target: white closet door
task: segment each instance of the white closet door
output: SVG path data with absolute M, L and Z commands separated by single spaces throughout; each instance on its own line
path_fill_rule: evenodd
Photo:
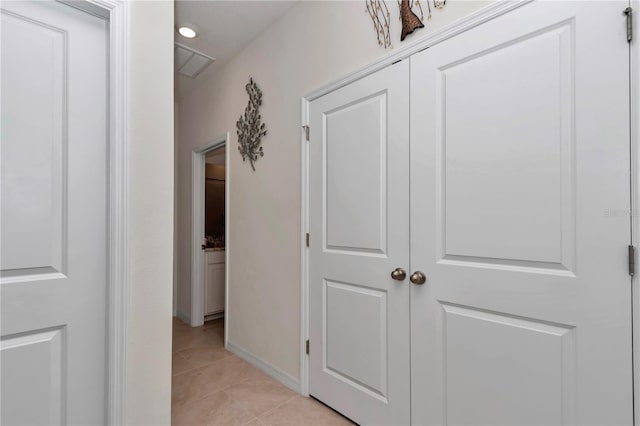
M 390 273 L 397 267 L 408 269 L 409 253 L 408 218 L 409 166 L 409 63 L 403 61 L 311 102 L 310 109 L 311 140 L 309 144 L 310 198 L 310 394 L 361 424 L 408 424 L 410 420 L 409 317 L 409 282 L 392 280 Z
M 412 347 L 412 424 L 491 425 L 632 424 L 631 286 L 627 268 L 627 247 L 630 241 L 629 198 L 629 54 L 623 12 L 626 1 L 534 2 L 417 54 L 411 61 L 411 268 L 427 275 L 424 285 L 411 285 Z
M 107 107 L 107 30 L 105 21 L 61 3 L 52 1 L 3 1 L 1 5 L 1 87 L 2 130 L 1 151 L 1 321 L 1 392 L 0 423 L 6 425 L 105 424 L 106 333 Z

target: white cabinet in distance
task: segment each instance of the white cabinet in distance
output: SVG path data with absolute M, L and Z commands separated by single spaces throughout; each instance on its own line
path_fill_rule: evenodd
M 224 312 L 225 306 L 225 251 L 209 249 L 205 251 L 205 315 L 217 314 Z

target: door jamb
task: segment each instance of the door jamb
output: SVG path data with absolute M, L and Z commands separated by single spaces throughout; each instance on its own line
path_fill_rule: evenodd
M 300 240 L 301 260 L 301 265 L 300 316 L 300 393 L 304 396 L 309 396 L 309 357 L 306 351 L 306 342 L 309 337 L 309 298 L 308 294 L 309 288 L 309 247 L 307 247 L 306 233 L 309 233 L 309 175 L 309 152 L 307 144 L 311 142 L 306 139 L 306 132 L 303 126 L 309 126 L 309 107 L 310 101 L 306 95 L 301 98 L 301 123 L 300 132 L 301 150 L 301 236 Z
M 106 423 L 111 426 L 126 424 L 127 378 L 127 355 L 129 292 L 128 240 L 129 220 L 128 214 L 129 178 L 129 160 L 130 146 L 128 130 L 129 120 L 129 55 L 130 40 L 129 25 L 130 15 L 129 6 L 124 0 L 57 0 L 62 3 L 106 20 L 109 34 L 109 49 L 108 53 L 109 73 L 109 104 L 108 115 L 109 119 L 108 160 L 108 206 L 107 313 L 107 374 Z
M 631 124 L 630 141 L 630 159 L 631 203 L 630 210 L 632 229 L 631 244 L 637 245 L 640 240 L 640 222 L 639 218 L 640 212 L 638 203 L 640 199 L 640 174 L 638 170 L 640 163 L 640 150 L 637 143 L 640 139 L 640 46 L 635 39 L 630 42 L 630 120 Z M 633 394 L 634 418 L 634 424 L 639 424 L 640 402 L 640 293 L 637 276 L 633 276 L 631 280 L 632 314 L 633 328 L 632 336 L 633 342 L 633 382 L 634 390 Z M 636 17 L 640 8 L 640 0 L 632 0 L 628 3 Z
M 230 209 L 229 196 L 229 168 L 230 152 L 228 144 L 230 136 L 228 132 L 192 150 L 192 210 L 191 227 L 192 231 L 191 246 L 191 305 L 190 326 L 195 327 L 204 325 L 204 256 L 201 248 L 204 231 L 205 175 L 206 153 L 213 150 L 226 146 L 225 161 L 225 295 L 225 348 L 227 344 L 229 285 L 229 213 Z

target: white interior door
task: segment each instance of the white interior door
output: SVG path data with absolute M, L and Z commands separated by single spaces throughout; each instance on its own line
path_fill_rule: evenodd
M 534 2 L 415 55 L 411 61 L 411 268 L 427 275 L 424 285 L 411 285 L 412 345 L 412 418 L 414 424 L 491 425 L 632 424 L 632 365 L 630 280 L 627 267 L 627 247 L 630 241 L 629 198 L 629 50 L 625 32 L 624 1 Z
M 107 180 L 107 92 L 106 21 L 54 1 L 20 2 L 3 1 L 1 5 L 1 138 L 1 333 L 1 423 L 5 425 L 74 424 L 105 424 L 105 407 L 106 348 L 105 343 Z
M 403 61 L 313 101 L 310 105 L 311 139 L 309 143 L 310 203 L 310 378 L 309 386 L 310 394 L 361 424 L 408 424 L 410 415 L 409 352 L 409 281 L 394 281 L 389 275 L 396 267 L 407 269 L 409 257 L 408 187 L 409 83 L 409 63 Z

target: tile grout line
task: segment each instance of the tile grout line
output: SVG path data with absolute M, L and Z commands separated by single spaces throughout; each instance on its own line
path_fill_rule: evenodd
M 202 369 L 208 367 L 216 362 L 234 355 L 224 349 L 225 356 L 210 363 L 198 366 L 196 365 L 188 358 L 180 353 L 202 346 L 213 346 L 217 349 L 220 348 L 224 348 L 224 345 L 201 345 L 195 344 L 194 346 L 186 347 L 176 351 L 172 351 L 172 356 L 176 356 L 190 363 L 192 367 L 178 374 L 172 374 L 172 383 L 174 378 L 195 372 L 196 376 L 201 375 L 208 380 L 212 380 L 209 376 L 203 373 Z M 172 407 L 193 405 L 201 402 L 205 399 L 215 394 L 223 391 L 223 389 L 219 389 L 209 392 L 205 392 L 198 394 L 196 398 L 185 402 L 179 405 L 174 405 L 172 400 Z M 173 330 L 172 341 L 177 337 L 182 336 L 188 333 L 194 333 L 195 339 L 197 340 L 213 329 L 209 330 L 205 329 L 193 330 L 187 328 L 182 330 L 174 331 Z M 172 384 L 172 395 L 173 393 L 173 382 Z
M 248 403 L 234 397 L 227 392 L 226 391 L 232 387 L 240 385 L 252 380 L 248 378 L 227 387 L 222 391 L 232 400 L 239 403 L 245 410 L 249 411 L 250 415 L 254 413 L 247 408 Z M 283 406 L 294 399 L 300 395 L 294 392 L 294 395 L 275 406 L 249 420 L 246 424 L 256 419 L 262 423 L 260 418 L 265 415 Z M 255 368 L 266 377 L 272 380 L 279 385 L 288 390 L 290 390 L 279 382 L 253 366 L 250 367 Z M 234 355 L 237 358 L 241 360 L 242 359 Z
M 197 394 L 199 395 L 197 397 L 193 399 L 178 405 L 179 404 L 174 404 L 172 400 L 172 408 L 177 407 L 182 407 L 190 405 L 201 402 L 205 399 L 217 393 L 224 392 L 221 390 L 217 390 L 215 391 L 209 392 L 205 392 L 201 394 Z
M 260 418 L 285 405 L 297 397 L 301 395 L 297 394 L 296 394 L 295 395 L 272 408 L 264 412 L 257 416 L 256 417 L 260 422 L 261 420 Z M 237 401 L 241 403 L 243 402 L 239 401 Z

